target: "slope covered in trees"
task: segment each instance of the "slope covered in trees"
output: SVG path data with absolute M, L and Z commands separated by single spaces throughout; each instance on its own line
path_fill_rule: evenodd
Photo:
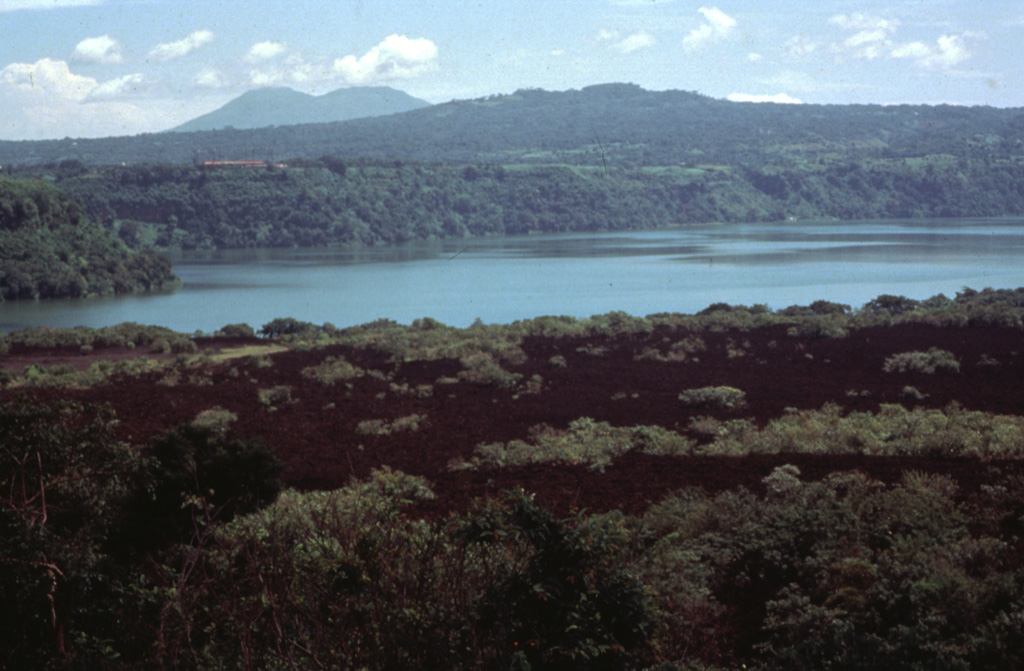
M 221 157 L 240 156 L 254 148 L 274 147 L 277 156 L 315 158 L 326 154 L 348 158 L 398 158 L 416 161 L 566 163 L 623 167 L 703 162 L 760 166 L 808 160 L 859 160 L 870 157 L 905 158 L 945 152 L 959 157 L 986 156 L 995 159 L 1021 155 L 1024 138 L 1024 113 L 1019 109 L 968 108 L 944 106 L 839 106 L 732 103 L 682 91 L 655 92 L 624 84 L 609 84 L 562 92 L 523 90 L 510 95 L 447 103 L 391 116 L 325 124 L 298 125 L 264 129 L 152 134 L 130 137 L 30 142 L 0 142 L 0 164 L 38 164 L 73 159 L 96 165 L 191 161 L 196 150 L 217 152 Z
M 157 165 L 119 167 L 90 171 L 81 165 L 58 165 L 53 172 L 60 187 L 83 202 L 90 217 L 105 222 L 133 247 L 226 248 L 389 244 L 421 239 L 526 233 L 646 229 L 692 222 L 775 221 L 791 218 L 876 219 L 886 218 L 1024 215 L 1024 164 L 1011 160 L 989 161 L 936 155 L 918 159 L 879 159 L 823 165 L 793 165 L 783 168 L 733 167 L 707 164 L 623 169 L 581 165 L 453 165 L 374 161 L 343 162 L 337 159 L 290 161 L 286 169 L 254 170 L 200 170 L 191 166 Z
M 158 289 L 176 281 L 167 260 L 153 253 L 133 252 L 99 225 L 87 219 L 81 206 L 54 187 L 42 181 L 0 179 L 0 300 L 97 296 Z

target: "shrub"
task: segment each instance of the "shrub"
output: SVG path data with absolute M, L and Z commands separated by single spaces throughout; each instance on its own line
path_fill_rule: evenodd
M 220 328 L 216 335 L 232 338 L 242 338 L 255 337 L 256 334 L 254 329 L 246 323 L 237 323 L 235 324 L 228 324 Z
M 479 352 L 462 357 L 461 362 L 465 369 L 458 374 L 459 379 L 483 386 L 492 386 L 502 388 L 509 388 L 514 386 L 523 378 L 521 374 L 510 372 L 502 368 L 490 353 L 484 352 Z
M 896 354 L 886 359 L 882 369 L 886 372 L 916 372 L 930 374 L 938 372 L 952 374 L 960 372 L 960 364 L 951 352 L 933 347 L 926 352 L 913 351 Z
M 338 381 L 345 381 L 361 377 L 366 374 L 364 370 L 351 364 L 342 357 L 329 356 L 318 365 L 305 368 L 300 372 L 303 376 L 314 380 L 323 385 L 329 386 L 333 385 Z
M 191 423 L 193 427 L 204 429 L 220 434 L 224 434 L 227 430 L 230 424 L 238 419 L 238 415 L 219 406 L 214 407 L 201 411 Z
M 570 423 L 567 429 L 562 431 L 543 425 L 531 429 L 531 441 L 513 440 L 506 443 L 480 444 L 474 450 L 474 455 L 469 461 L 451 463 L 450 468 L 455 470 L 504 467 L 534 463 L 556 462 L 587 465 L 591 470 L 602 471 L 618 456 L 632 450 L 637 450 L 648 454 L 677 455 L 690 454 L 695 442 L 674 432 L 655 426 L 613 427 L 606 422 L 596 422 L 590 418 L 580 418 Z
M 258 397 L 261 404 L 268 406 L 273 406 L 282 403 L 289 403 L 293 402 L 292 393 L 292 387 L 285 385 L 277 385 L 271 388 L 258 390 Z
M 301 321 L 288 317 L 290 318 L 277 318 L 263 325 L 258 335 L 269 338 L 276 338 L 289 335 L 297 336 L 314 335 L 319 332 L 319 328 L 315 325 L 309 322 Z
M 897 316 L 916 309 L 921 305 L 919 301 L 902 296 L 883 294 L 870 301 L 864 305 L 863 310 L 868 313 L 874 315 L 883 315 Z
M 362 435 L 368 435 L 385 436 L 401 432 L 414 432 L 419 430 L 425 425 L 426 415 L 420 414 L 412 414 L 389 421 L 382 419 L 373 419 L 360 421 L 356 427 L 356 433 Z
M 124 538 L 137 548 L 147 551 L 170 542 L 185 542 L 199 531 L 197 525 L 214 520 L 226 523 L 236 516 L 253 512 L 273 502 L 281 489 L 280 476 L 283 466 L 261 440 L 228 440 L 214 427 L 185 423 L 151 440 L 147 453 L 150 458 L 147 482 L 135 492 L 130 508 L 132 512 L 124 529 Z
M 745 392 L 729 386 L 709 386 L 700 388 L 688 389 L 679 394 L 679 400 L 689 407 L 712 409 L 731 409 L 743 406 L 745 402 Z

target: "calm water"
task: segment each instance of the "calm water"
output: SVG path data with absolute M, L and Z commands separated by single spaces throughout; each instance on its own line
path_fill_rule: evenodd
M 1024 284 L 1024 218 L 900 222 L 812 223 L 700 226 L 658 232 L 548 236 L 426 243 L 387 249 L 337 250 L 265 250 L 183 254 L 174 258 L 176 272 L 185 282 L 183 289 L 162 295 L 47 302 L 0 303 L 0 330 L 7 331 L 30 326 L 106 326 L 126 321 L 167 326 L 180 332 L 213 331 L 226 324 L 243 322 L 258 327 L 278 316 L 345 327 L 386 317 L 404 323 L 426 315 L 455 326 L 467 326 L 478 318 L 489 324 L 547 315 L 589 316 L 619 309 L 638 316 L 659 312 L 695 312 L 714 302 L 765 303 L 774 308 L 826 299 L 858 306 L 885 292 L 921 299 L 940 293 L 951 296 L 964 287 L 1016 288 Z

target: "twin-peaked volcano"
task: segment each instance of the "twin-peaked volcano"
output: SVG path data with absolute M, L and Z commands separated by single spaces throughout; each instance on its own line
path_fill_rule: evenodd
M 427 102 L 411 96 L 401 91 L 387 87 L 361 87 L 343 88 L 317 97 L 284 87 L 270 87 L 246 92 L 220 108 L 170 130 L 177 132 L 218 130 L 227 128 L 246 129 L 316 123 L 325 123 L 394 114 L 430 106 Z

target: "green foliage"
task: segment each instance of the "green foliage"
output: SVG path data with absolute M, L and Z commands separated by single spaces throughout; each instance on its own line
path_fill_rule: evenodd
M 711 443 L 698 447 L 699 452 L 710 454 L 788 453 L 885 455 L 892 456 L 920 455 L 941 456 L 960 456 L 986 459 L 1021 458 L 1024 444 L 1024 419 L 1017 416 L 1003 416 L 966 410 L 954 404 L 942 409 L 917 408 L 909 410 L 899 405 L 882 405 L 878 413 L 862 412 L 843 413 L 839 405 L 827 404 L 819 410 L 801 410 L 772 420 L 760 430 L 745 420 L 720 421 L 710 418 L 702 418 L 690 427 L 713 438 Z
M 279 479 L 283 466 L 260 440 L 231 440 L 220 425 L 229 422 L 230 413 L 216 412 L 218 422 L 202 421 L 181 425 L 153 439 L 147 451 L 150 466 L 143 483 L 133 494 L 130 516 L 122 534 L 133 546 L 145 549 L 157 548 L 171 542 L 188 542 L 199 530 L 201 525 L 214 521 L 224 522 L 259 509 L 273 502 L 282 488 Z
M 257 394 L 260 403 L 266 406 L 272 407 L 282 403 L 289 403 L 294 402 L 292 395 L 292 387 L 288 385 L 275 385 L 274 387 L 258 390 Z
M 745 392 L 729 386 L 711 386 L 685 390 L 679 394 L 679 400 L 689 407 L 713 409 L 732 409 L 745 405 Z
M 912 372 L 932 374 L 937 372 L 951 374 L 960 373 L 960 364 L 951 352 L 933 347 L 926 352 L 915 351 L 896 354 L 887 358 L 882 367 L 885 372 Z
M 202 411 L 191 422 L 193 427 L 225 435 L 231 423 L 238 420 L 237 414 L 219 406 L 215 406 Z
M 347 381 L 361 377 L 366 374 L 364 370 L 351 364 L 342 357 L 328 356 L 318 365 L 305 368 L 300 373 L 305 377 L 315 380 L 319 383 L 328 386 L 333 385 L 339 381 Z
M 107 546 L 111 533 L 123 517 L 130 484 L 143 467 L 138 453 L 114 438 L 112 413 L 106 408 L 69 402 L 48 403 L 26 397 L 0 405 L 0 595 L 5 605 L 0 611 L 0 666 L 7 668 L 100 668 L 115 657 L 107 642 L 118 636 L 123 623 L 120 610 L 128 599 L 118 576 L 110 570 Z
M 522 491 L 512 492 L 500 508 L 488 510 L 468 524 L 466 536 L 475 542 L 494 543 L 509 534 L 524 540 L 532 550 L 524 566 L 491 586 L 484 598 L 481 615 L 503 640 L 511 661 L 525 661 L 530 669 L 545 670 L 635 669 L 651 658 L 649 614 L 642 584 L 617 561 L 628 538 L 621 525 L 609 520 L 573 520 L 572 524 L 558 521 Z
M 711 499 L 696 491 L 687 491 L 652 508 L 644 517 L 645 552 L 639 569 L 663 617 L 663 649 L 669 659 L 702 662 L 732 660 L 730 668 L 797 669 L 848 668 L 990 668 L 989 664 L 1018 664 L 1022 587 L 1011 547 L 1001 537 L 972 532 L 968 508 L 957 502 L 955 485 L 941 477 L 909 473 L 900 484 L 888 488 L 859 474 L 834 474 L 820 482 L 803 482 L 796 467 L 782 466 L 765 479 L 764 497 L 742 491 L 726 492 Z
M 237 323 L 235 324 L 228 324 L 222 327 L 217 331 L 217 335 L 230 338 L 248 338 L 255 337 L 256 333 L 252 327 L 244 323 Z
M 684 455 L 692 453 L 694 442 L 674 432 L 655 426 L 613 427 L 606 422 L 596 422 L 588 417 L 572 421 L 564 432 L 544 425 L 532 429 L 530 441 L 513 440 L 506 443 L 480 444 L 474 450 L 474 456 L 468 461 L 451 464 L 451 468 L 458 470 L 468 469 L 497 468 L 534 463 L 556 462 L 587 465 L 591 470 L 601 472 L 617 457 L 631 450 L 637 450 L 645 454 Z
M 356 433 L 362 435 L 387 436 L 395 433 L 419 431 L 426 422 L 426 416 L 422 414 L 412 414 L 389 421 L 380 419 L 361 420 L 356 427 Z
M 920 302 L 903 296 L 898 296 L 883 294 L 868 302 L 864 307 L 865 312 L 872 314 L 881 314 L 893 316 L 897 316 L 915 309 L 920 306 Z
M 311 323 L 297 320 L 289 317 L 290 318 L 277 318 L 262 326 L 259 332 L 260 336 L 271 338 L 277 338 L 283 336 L 299 336 L 312 334 L 318 332 L 319 328 L 315 325 Z
M 65 329 L 46 327 L 32 327 L 9 333 L 4 336 L 5 343 L 17 343 L 28 348 L 79 348 L 89 346 L 95 349 L 114 347 L 122 348 L 151 347 L 158 341 L 163 341 L 173 352 L 194 352 L 196 348 L 189 335 L 175 332 L 165 327 L 141 325 L 133 322 L 124 322 L 117 325 L 95 329 L 84 327 Z
M 0 300 L 78 297 L 119 294 L 159 289 L 177 282 L 166 259 L 155 254 L 131 252 L 121 241 L 114 238 L 101 227 L 87 219 L 80 205 L 52 186 L 42 181 L 0 179 Z

